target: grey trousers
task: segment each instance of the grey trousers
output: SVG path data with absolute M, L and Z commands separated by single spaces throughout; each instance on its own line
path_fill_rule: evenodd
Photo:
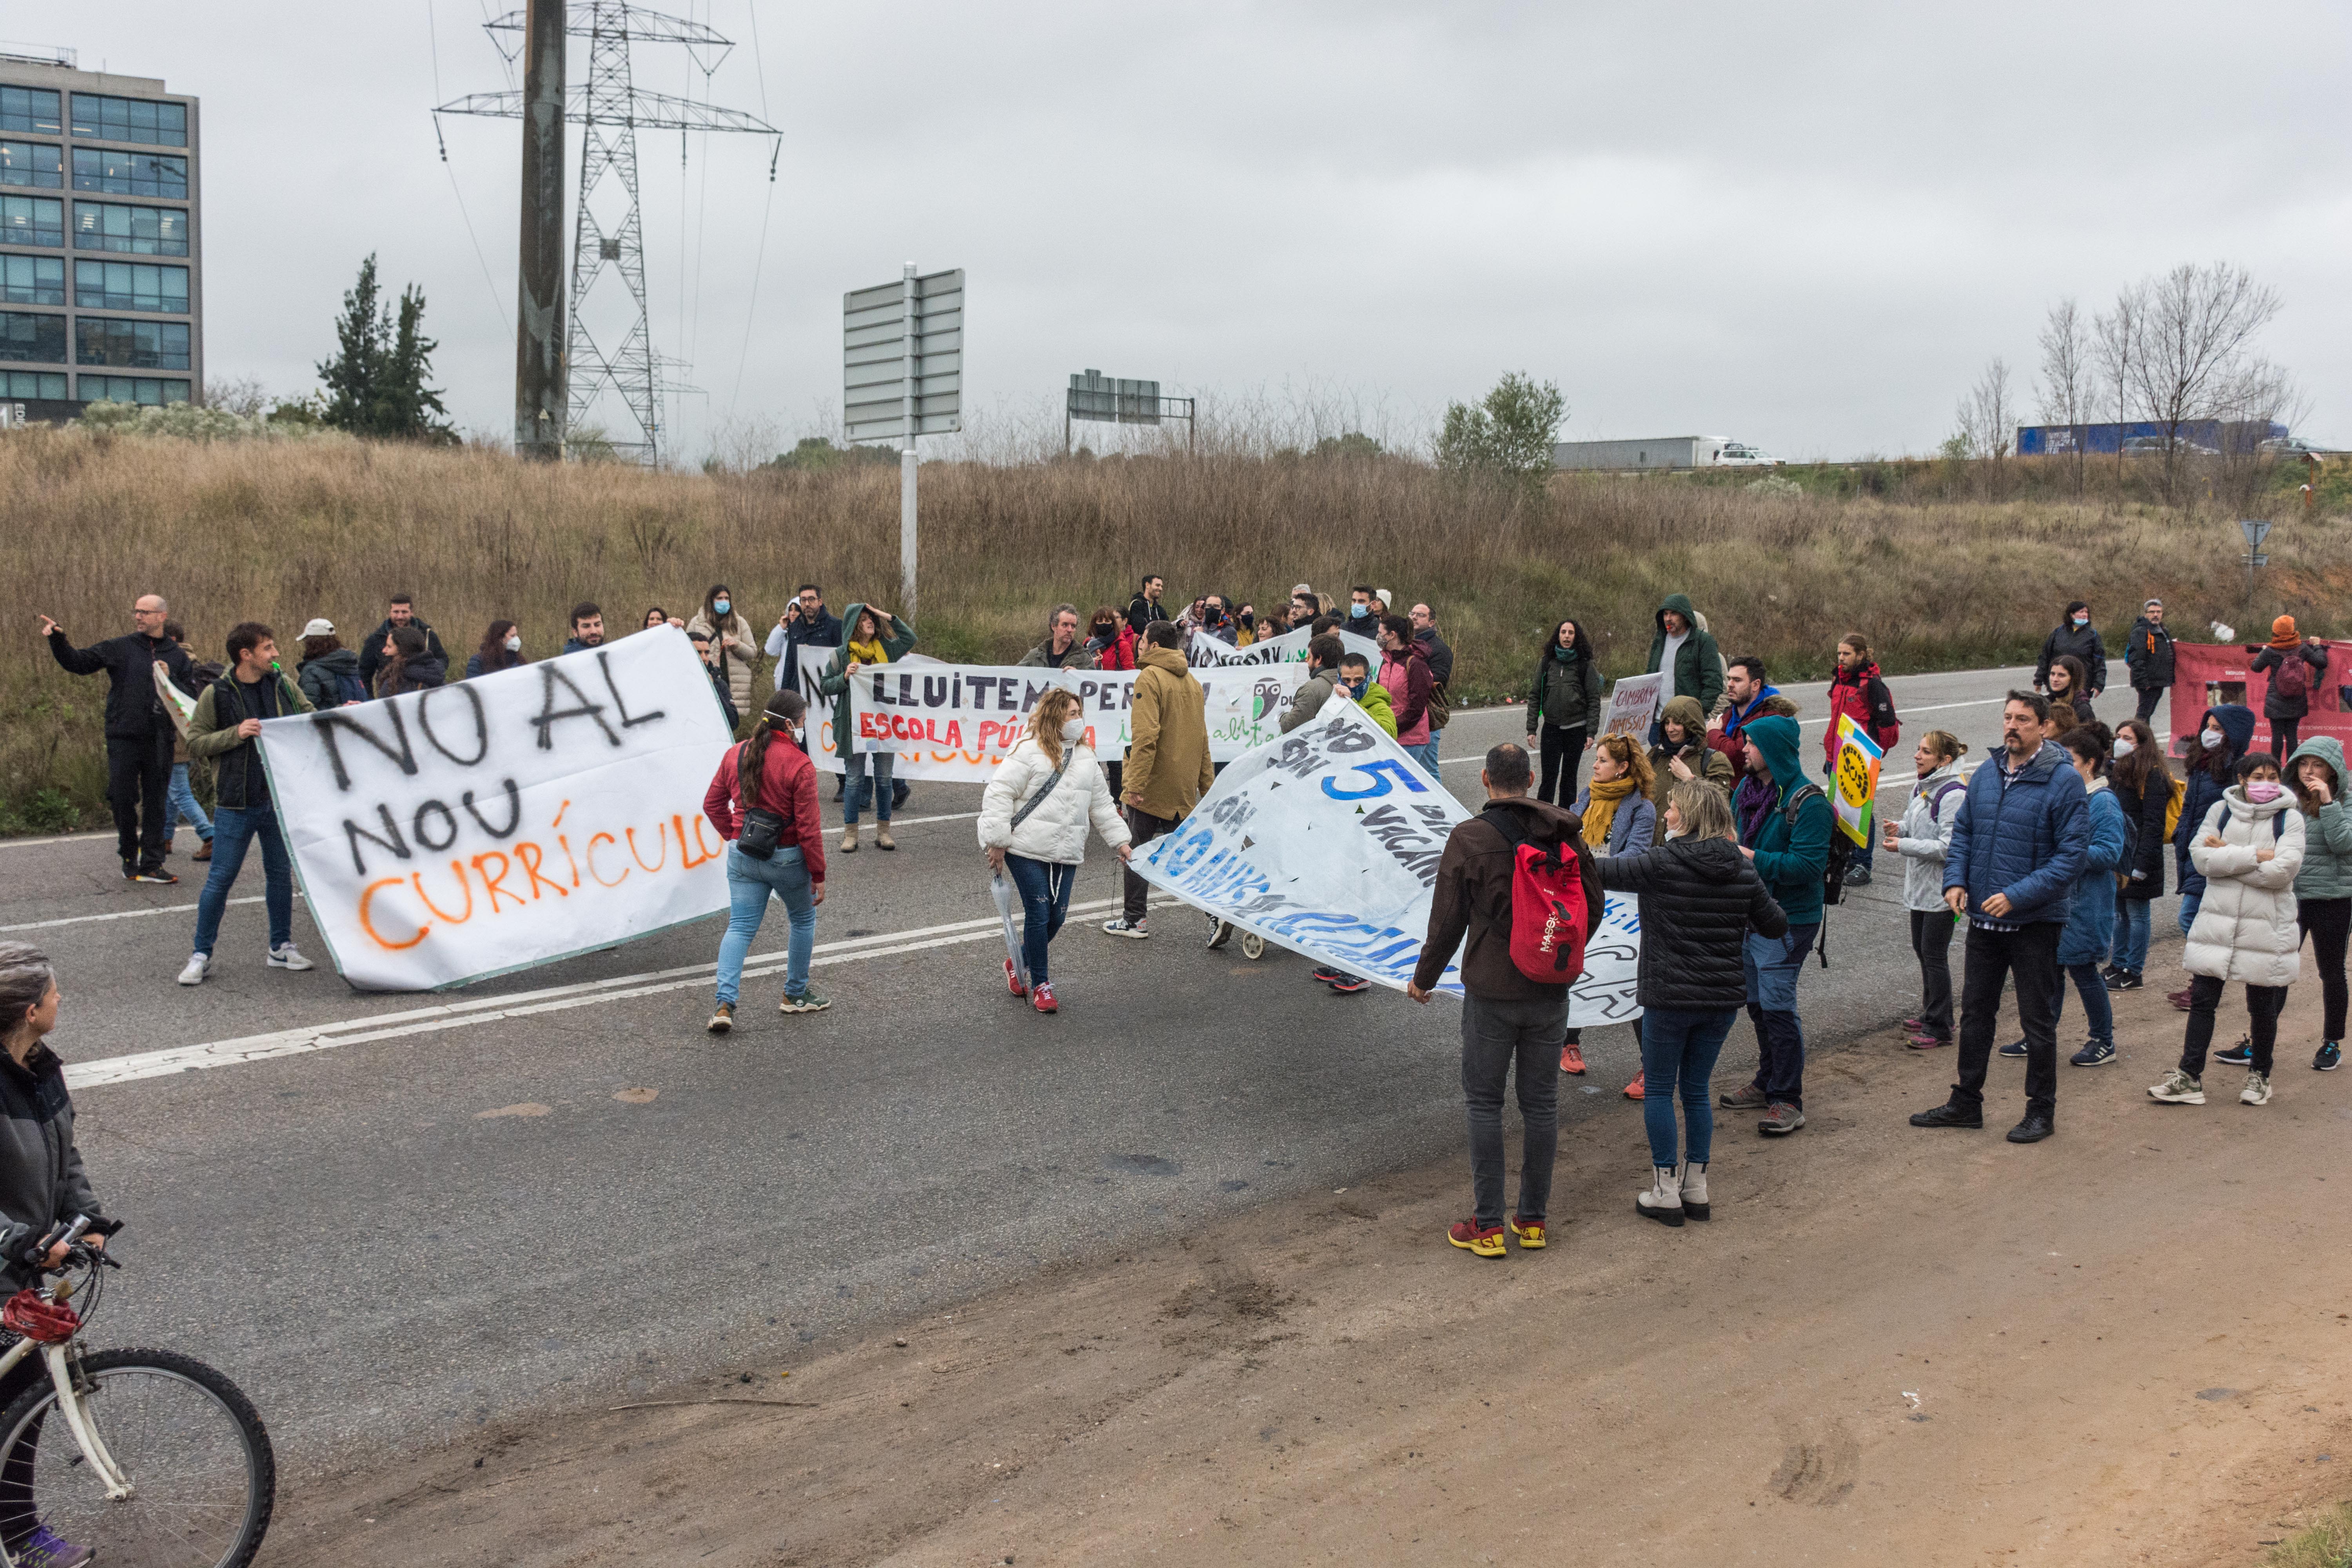
M 1559 1001 L 1522 1002 L 1465 996 L 1462 1016 L 1462 1078 L 1465 1099 L 1476 1219 L 1484 1226 L 1502 1224 L 1506 1173 L 1502 1109 L 1506 1081 L 1516 1067 L 1517 1096 L 1523 1121 L 1524 1142 L 1517 1218 L 1533 1221 L 1545 1218 L 1556 1157 L 1559 1058 L 1565 1036 L 1568 1005 L 1564 989 Z

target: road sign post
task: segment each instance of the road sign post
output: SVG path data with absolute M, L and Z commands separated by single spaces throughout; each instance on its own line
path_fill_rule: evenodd
M 897 281 L 848 292 L 845 297 L 845 436 L 849 443 L 898 437 L 900 447 L 901 614 L 911 621 L 917 614 L 919 543 L 918 442 L 920 436 L 961 431 L 961 373 L 964 276 L 961 268 L 922 276 L 909 261 Z
M 2261 549 L 2273 525 L 2268 520 L 2244 519 L 2238 523 L 2248 545 L 2247 552 L 2242 556 L 2247 570 L 2246 609 L 2249 616 L 2252 616 L 2255 594 L 2255 570 L 2268 565 L 2269 555 Z

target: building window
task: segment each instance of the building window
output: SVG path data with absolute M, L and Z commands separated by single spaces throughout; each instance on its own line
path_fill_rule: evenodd
M 54 144 L 0 141 L 0 185 L 53 189 L 62 189 L 61 149 Z
M 0 359 L 59 363 L 65 363 L 66 317 L 0 310 Z
M 63 202 L 58 199 L 0 195 L 0 243 L 24 246 L 57 247 L 63 246 Z
M 190 368 L 190 326 L 186 322 L 145 321 L 82 316 L 75 318 L 78 364 L 130 368 L 185 370 Z
M 122 262 L 76 260 L 74 302 L 79 308 L 184 313 L 188 311 L 188 271 L 185 268 Z
M 153 405 L 189 402 L 190 384 L 185 380 L 82 374 L 78 378 L 79 397 L 89 402 L 106 401 Z
M 187 160 L 181 155 L 77 146 L 73 153 L 74 190 L 186 200 L 189 195 Z
M 0 255 L 0 300 L 9 304 L 64 305 L 63 258 Z
M 76 137 L 179 147 L 187 146 L 185 105 L 75 92 L 72 96 L 72 134 Z
M 62 133 L 59 116 L 59 95 L 56 90 L 13 87 L 0 87 L 0 131 L 14 131 L 55 135 Z
M 12 399 L 64 400 L 68 395 L 66 375 L 62 373 L 0 371 L 0 396 Z
M 74 205 L 75 245 L 77 249 L 184 257 L 189 255 L 187 213 L 178 209 L 144 207 L 77 201 Z

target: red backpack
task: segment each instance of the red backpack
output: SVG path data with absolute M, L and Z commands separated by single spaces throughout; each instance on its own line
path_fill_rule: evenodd
M 1589 914 L 1580 861 L 1575 850 L 1561 840 L 1541 847 L 1529 842 L 1516 813 L 1486 813 L 1482 818 L 1502 834 L 1511 846 L 1513 861 L 1510 952 L 1515 965 L 1531 983 L 1569 985 L 1583 973 L 1589 931 Z
M 2286 700 L 2307 698 L 2311 689 L 2310 667 L 2303 658 L 2300 647 L 2284 651 L 2271 683 L 2271 690 Z

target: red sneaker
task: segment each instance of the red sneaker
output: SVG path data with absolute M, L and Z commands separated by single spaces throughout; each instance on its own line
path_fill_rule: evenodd
M 1906 1040 L 1906 1046 L 1916 1050 L 1928 1050 L 1947 1047 L 1952 1043 L 1949 1038 L 1927 1034 L 1923 1031 L 1910 1035 Z
M 1570 1044 L 1563 1046 L 1560 1059 L 1560 1070 L 1564 1073 L 1576 1076 L 1583 1076 L 1587 1069 L 1579 1045 Z
M 1052 1014 L 1057 1012 L 1057 1003 L 1050 982 L 1041 982 L 1034 986 L 1032 994 L 1033 1006 L 1038 1013 Z
M 1625 1098 L 1638 1101 L 1645 1099 L 1644 1082 L 1645 1073 L 1637 1073 L 1634 1079 L 1628 1084 L 1622 1092 Z
M 1474 1218 L 1454 1222 L 1449 1228 L 1447 1238 L 1453 1246 L 1470 1251 L 1477 1257 L 1500 1258 L 1506 1256 L 1505 1230 L 1502 1225 L 1485 1226 Z
M 1028 988 L 1013 960 L 1009 957 L 1003 961 L 1010 994 L 1019 997 L 1028 994 Z

